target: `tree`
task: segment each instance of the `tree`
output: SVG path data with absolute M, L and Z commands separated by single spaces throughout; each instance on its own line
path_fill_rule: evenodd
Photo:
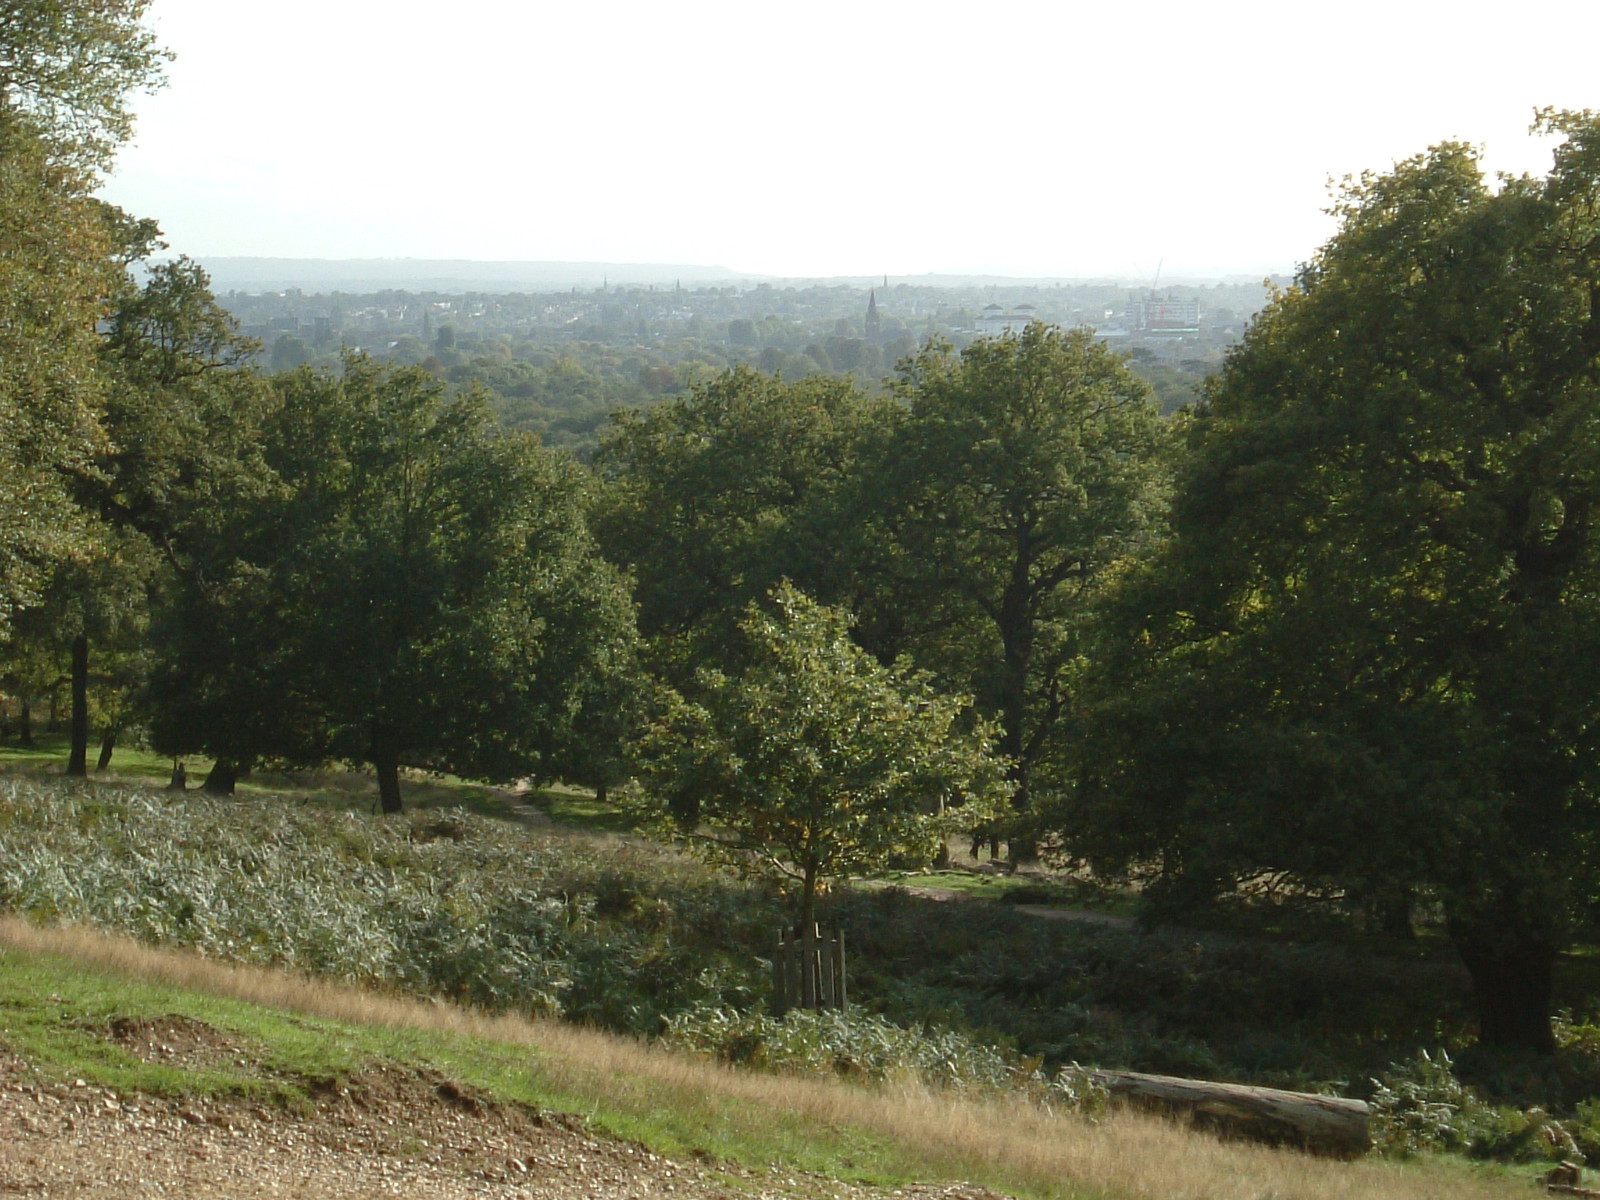
M 1128 588 L 1082 764 L 1083 790 L 1065 820 L 1076 844 L 1110 864 L 1150 861 L 1186 900 L 1216 892 L 1249 875 L 1274 870 L 1319 890 L 1424 889 L 1443 906 L 1450 936 L 1473 980 L 1482 1042 L 1551 1051 L 1552 972 L 1559 950 L 1592 924 L 1600 864 L 1600 700 L 1592 665 L 1600 659 L 1600 424 L 1600 120 L 1590 113 L 1544 113 L 1539 128 L 1567 135 L 1549 177 L 1484 182 L 1474 150 L 1452 143 L 1348 184 L 1338 205 L 1339 231 L 1257 319 L 1198 414 L 1176 506 L 1174 538 Z
M 101 364 L 106 386 L 102 423 L 108 438 L 90 471 L 78 479 L 78 500 L 105 528 L 104 546 L 115 551 L 97 573 L 77 577 L 106 595 L 80 597 L 79 611 L 101 614 L 118 595 L 138 594 L 140 611 L 119 624 L 81 622 L 87 656 L 87 637 L 147 624 L 147 607 L 174 593 L 171 576 L 203 573 L 230 548 L 212 543 L 218 514 L 234 510 L 242 498 L 258 499 L 269 484 L 259 442 L 268 389 L 251 362 L 260 346 L 239 334 L 232 318 L 214 302 L 204 270 L 182 257 L 172 262 L 147 264 L 142 287 L 124 286 L 107 320 Z M 125 220 L 118 221 L 130 261 L 148 255 L 156 243 L 153 225 Z M 139 664 L 142 657 L 125 647 L 113 647 L 121 664 Z M 101 756 L 108 754 L 116 731 L 109 725 Z M 74 735 L 73 762 L 81 761 L 83 751 Z M 125 684 L 145 682 L 124 669 Z
M 910 638 L 911 652 L 953 686 L 970 687 L 1001 729 L 996 750 L 1010 762 L 1017 810 L 1026 811 L 1036 786 L 1036 767 L 1046 756 L 1072 698 L 1072 679 L 1082 654 L 1078 628 L 1097 589 L 1117 562 L 1144 537 L 1161 508 L 1163 427 L 1149 390 L 1118 356 L 1083 330 L 1065 331 L 1035 322 L 1020 334 L 979 340 L 957 356 L 947 344 L 931 343 L 903 368 L 895 389 L 906 405 L 904 415 L 885 435 L 878 464 L 860 478 L 897 554 L 891 562 L 902 609 L 920 610 L 923 633 Z
M 87 775 L 90 717 L 102 721 L 101 759 L 106 762 L 147 666 L 145 632 L 148 616 L 145 587 L 156 568 L 149 543 L 132 532 L 100 525 L 78 555 L 55 566 L 36 603 L 18 615 L 10 657 L 19 682 L 26 691 L 59 693 L 64 684 L 70 694 L 69 748 L 66 775 L 81 777 Z M 91 642 L 96 648 L 96 668 L 91 672 Z
M 156 686 L 158 741 L 171 753 L 207 750 L 238 762 L 267 757 L 309 762 L 329 756 L 373 763 L 385 812 L 400 809 L 399 770 L 407 766 L 493 780 L 550 775 L 579 754 L 589 726 L 605 728 L 633 661 L 632 611 L 620 578 L 600 559 L 586 528 L 585 476 L 570 460 L 495 429 L 480 395 L 451 397 L 425 371 L 388 369 L 351 356 L 338 377 L 303 371 L 275 378 L 276 406 L 263 423 L 264 455 L 277 480 L 262 498 L 224 516 L 215 544 L 233 547 L 233 557 L 187 579 L 167 630 L 172 651 Z
M 0 0 L 0 642 L 8 637 L 13 614 L 37 601 L 53 569 L 80 554 L 87 520 L 73 502 L 70 482 L 82 476 L 105 443 L 97 420 L 102 397 L 96 331 L 103 299 L 118 292 L 123 268 L 112 220 L 91 196 L 99 170 L 132 127 L 125 103 L 129 92 L 159 84 L 163 55 L 141 22 L 146 0 Z
M 153 90 L 161 85 L 163 64 L 169 56 L 142 22 L 151 0 L 0 0 L 0 131 L 23 126 L 43 141 L 53 161 L 91 170 L 102 169 L 132 131 L 132 116 L 125 104 L 130 93 Z
M 739 366 L 692 390 L 689 395 L 642 411 L 616 413 L 597 459 L 605 486 L 597 528 L 607 554 L 633 572 L 643 633 L 655 643 L 657 666 L 680 686 L 688 686 L 697 666 L 710 661 L 726 666 L 747 606 L 786 578 L 827 602 L 858 602 L 861 553 L 853 541 L 858 523 L 840 515 L 833 504 L 857 469 L 868 434 L 889 420 L 889 404 L 866 397 L 848 381 L 815 377 L 789 383 Z
M 105 442 L 98 420 L 102 391 L 95 326 L 101 299 L 115 290 L 121 264 L 114 264 L 107 229 L 78 174 L 52 163 L 39 142 L 0 122 L 0 640 L 7 636 L 13 613 L 36 602 L 53 567 L 80 552 L 87 522 L 73 502 L 71 481 L 85 472 Z
M 772 592 L 773 613 L 751 604 L 741 625 L 751 666 L 737 678 L 709 668 L 699 672 L 694 702 L 672 697 L 641 742 L 647 809 L 689 837 L 692 845 L 711 857 L 799 885 L 799 927 L 812 927 L 819 882 L 883 868 L 895 853 L 931 860 L 941 839 L 959 826 L 986 819 L 1008 795 L 1003 766 L 988 753 L 989 729 L 970 720 L 967 700 L 936 694 L 925 675 L 902 663 L 884 668 L 851 640 L 846 614 L 817 604 L 786 583 Z

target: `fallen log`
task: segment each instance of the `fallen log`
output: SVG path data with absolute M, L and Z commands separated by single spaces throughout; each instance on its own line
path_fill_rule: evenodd
M 1191 1126 L 1229 1136 L 1278 1145 L 1291 1145 L 1314 1153 L 1345 1158 L 1358 1157 L 1370 1148 L 1369 1107 L 1365 1102 L 1322 1095 L 1138 1073 L 1098 1071 L 1093 1076 L 1106 1087 L 1114 1099 L 1186 1119 Z
M 1564 1160 L 1559 1165 L 1547 1172 L 1544 1178 L 1548 1192 L 1600 1200 L 1600 1190 L 1580 1186 L 1582 1179 L 1582 1169 L 1578 1163 L 1570 1160 Z

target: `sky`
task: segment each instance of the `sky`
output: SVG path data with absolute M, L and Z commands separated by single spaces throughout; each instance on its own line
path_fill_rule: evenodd
M 135 101 L 139 127 L 101 194 L 133 213 L 158 219 L 174 252 L 197 256 L 454 259 L 699 264 L 773 276 L 999 274 L 1038 278 L 1184 279 L 1290 271 L 1331 234 L 1329 180 L 1390 165 L 1444 139 L 1479 144 L 1489 170 L 1545 172 L 1551 147 L 1526 133 L 1536 106 L 1600 107 L 1600 3 L 1550 0 L 1524 7 L 1360 0 L 1330 6 L 1248 0 L 1080 4 L 1077 0 L 813 0 L 809 2 L 441 0 L 154 0 L 149 20 L 174 57 L 164 91 Z

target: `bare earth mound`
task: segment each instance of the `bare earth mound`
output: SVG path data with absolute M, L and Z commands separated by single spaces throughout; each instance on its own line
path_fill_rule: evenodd
M 411 1200 L 499 1197 L 527 1200 L 608 1200 L 612 1198 L 823 1197 L 862 1200 L 888 1195 L 944 1200 L 998 1200 L 997 1194 L 969 1185 L 883 1193 L 804 1175 L 762 1176 L 731 1164 L 672 1162 L 626 1141 L 591 1135 L 578 1118 L 494 1103 L 442 1078 L 400 1068 L 372 1072 L 320 1095 L 310 1113 L 294 1114 L 238 1102 L 218 1103 L 119 1095 L 102 1088 L 45 1083 L 21 1061 L 0 1048 L 0 1196 L 230 1200 L 258 1197 L 355 1198 L 404 1196 Z M 151 1021 L 113 1021 L 106 1034 L 143 1056 L 171 1061 L 195 1060 L 236 1049 L 203 1023 L 165 1017 Z

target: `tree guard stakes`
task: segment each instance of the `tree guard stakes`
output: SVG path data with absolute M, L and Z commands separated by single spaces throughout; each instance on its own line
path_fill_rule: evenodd
M 780 1018 L 792 1008 L 844 1010 L 847 1005 L 844 930 L 823 931 L 814 924 L 807 929 L 783 930 L 778 931 L 772 966 L 775 1015 Z

